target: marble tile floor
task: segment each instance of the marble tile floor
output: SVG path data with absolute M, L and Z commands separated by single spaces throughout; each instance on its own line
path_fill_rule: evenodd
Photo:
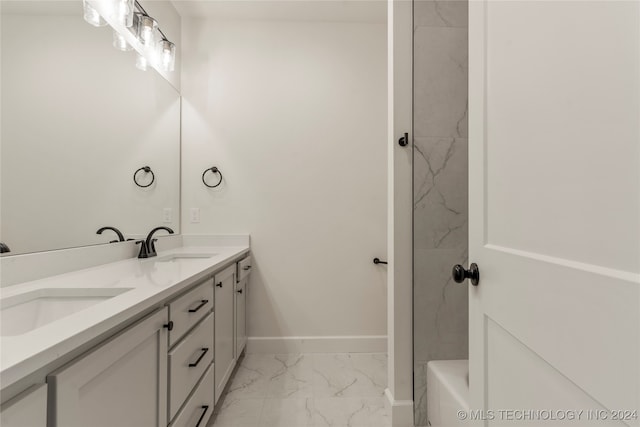
M 390 427 L 390 420 L 385 407 L 384 390 L 387 384 L 387 355 L 380 353 L 339 353 L 335 354 L 247 354 L 240 362 L 208 425 L 214 427 Z

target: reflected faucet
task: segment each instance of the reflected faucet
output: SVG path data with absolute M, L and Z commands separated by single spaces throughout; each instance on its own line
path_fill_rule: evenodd
M 10 252 L 10 248 L 4 243 L 0 242 L 0 253 L 6 253 Z
M 154 233 L 160 230 L 166 230 L 170 234 L 174 234 L 174 232 L 171 228 L 163 226 L 154 228 L 150 231 L 146 239 L 147 240 L 141 240 L 136 242 L 136 244 L 141 244 L 140 252 L 139 253 L 138 258 L 146 258 L 153 257 L 157 255 L 155 247 L 155 242 L 158 240 L 153 238 Z
M 97 230 L 96 234 L 101 234 L 106 230 L 110 230 L 114 231 L 117 235 L 118 236 L 118 240 L 113 240 L 109 242 L 112 243 L 126 241 L 123 235 L 117 228 L 109 226 L 107 226 L 101 228 Z

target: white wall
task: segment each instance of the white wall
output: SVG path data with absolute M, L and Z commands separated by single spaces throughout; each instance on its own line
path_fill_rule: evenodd
M 250 285 L 248 328 L 250 337 L 386 336 L 386 267 L 371 264 L 374 257 L 386 258 L 386 27 L 384 23 L 265 21 L 183 18 L 183 205 L 183 233 L 188 234 L 251 234 L 254 269 Z M 203 169 L 218 165 L 225 177 L 219 189 L 207 190 L 200 180 Z M 358 341 L 346 338 L 331 350 L 358 350 Z M 201 208 L 201 223 L 190 223 L 190 208 Z M 263 341 L 253 340 L 253 350 L 267 349 Z M 384 338 L 375 349 L 385 350 Z

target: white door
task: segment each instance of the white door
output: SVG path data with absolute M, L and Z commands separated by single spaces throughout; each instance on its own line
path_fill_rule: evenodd
M 470 64 L 470 261 L 479 264 L 480 284 L 470 287 L 470 372 L 471 406 L 480 412 L 468 414 L 472 418 L 484 418 L 477 425 L 542 426 L 571 425 L 640 425 L 640 188 L 640 1 L 479 1 L 471 0 L 469 18 Z

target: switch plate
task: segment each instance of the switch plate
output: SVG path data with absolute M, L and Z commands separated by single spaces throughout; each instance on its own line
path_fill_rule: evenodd
M 163 211 L 163 222 L 166 223 L 171 223 L 172 221 L 172 209 L 170 208 L 164 208 Z
M 198 208 L 191 208 L 190 211 L 190 222 L 193 223 L 199 223 L 200 221 L 200 209 Z

